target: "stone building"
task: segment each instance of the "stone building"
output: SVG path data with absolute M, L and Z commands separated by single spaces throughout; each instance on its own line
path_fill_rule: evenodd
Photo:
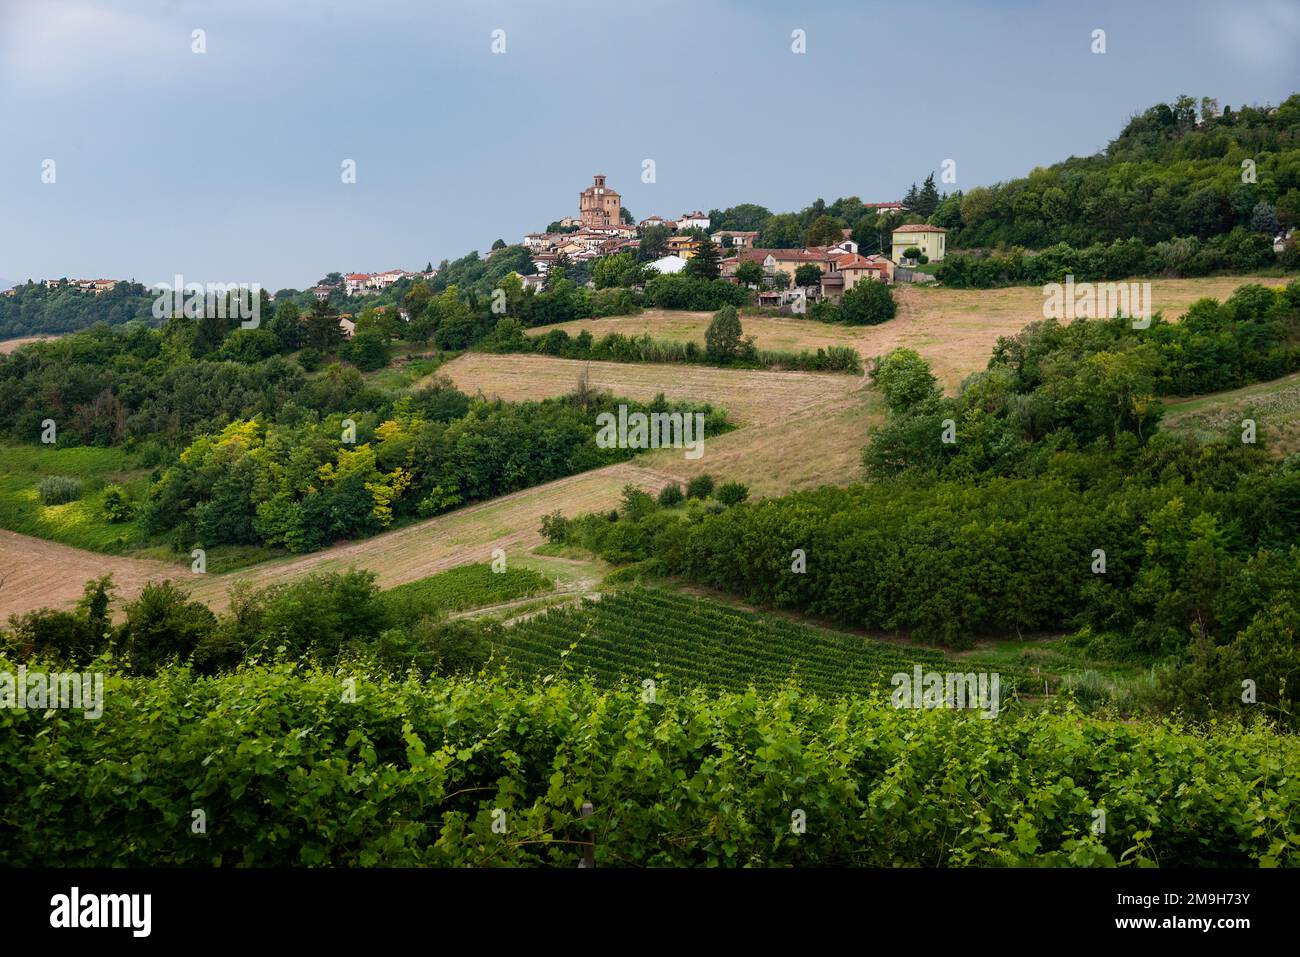
M 605 186 L 605 174 L 595 174 L 593 185 L 586 188 L 580 195 L 580 222 L 583 227 L 608 226 L 616 226 L 620 223 L 621 201 L 620 194 Z

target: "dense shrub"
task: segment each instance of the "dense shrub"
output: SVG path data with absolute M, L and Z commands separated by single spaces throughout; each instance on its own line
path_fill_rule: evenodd
M 686 499 L 680 484 L 675 482 L 672 482 L 662 488 L 657 498 L 658 504 L 663 507 L 672 507 L 681 503 Z
M 715 480 L 710 474 L 705 473 L 692 478 L 688 483 L 685 494 L 688 499 L 705 499 L 712 495 L 715 487 Z
M 63 476 L 47 476 L 40 481 L 38 487 L 38 493 L 43 504 L 48 505 L 59 505 L 75 501 L 81 497 L 82 491 L 82 484 L 79 479 Z

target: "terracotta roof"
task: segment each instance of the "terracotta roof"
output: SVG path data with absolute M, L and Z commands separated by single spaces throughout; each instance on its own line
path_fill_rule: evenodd
M 836 264 L 839 269 L 874 269 L 887 270 L 887 266 L 882 262 L 877 262 L 856 254 L 846 254 L 835 259 Z
M 892 232 L 917 233 L 927 232 L 940 233 L 946 233 L 945 228 L 923 224 L 910 224 L 896 227 Z
M 828 261 L 830 257 L 823 251 L 799 249 L 787 249 L 768 248 L 764 249 L 750 249 L 737 254 L 746 260 L 756 260 L 760 262 L 770 254 L 779 261 L 794 261 L 814 263 L 823 263 Z

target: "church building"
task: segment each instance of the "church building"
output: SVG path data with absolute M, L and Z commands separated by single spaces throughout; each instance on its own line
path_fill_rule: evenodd
M 595 174 L 593 185 L 586 188 L 580 195 L 580 225 L 585 228 L 603 226 L 616 226 L 620 224 L 621 197 L 619 193 L 605 186 L 605 174 Z

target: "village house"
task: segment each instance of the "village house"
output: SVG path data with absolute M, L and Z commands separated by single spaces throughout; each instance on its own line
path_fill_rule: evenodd
M 692 258 L 702 245 L 701 240 L 691 235 L 680 235 L 667 238 L 667 248 L 669 253 L 687 259 Z
M 874 259 L 854 254 L 847 254 L 834 260 L 834 271 L 823 274 L 820 284 L 821 295 L 833 301 L 838 301 L 844 293 L 852 289 L 859 281 L 866 280 L 878 281 L 888 284 L 892 281 L 891 262 L 880 257 Z
M 732 246 L 737 249 L 744 249 L 752 246 L 758 235 L 757 231 L 720 230 L 710 237 L 715 244 L 723 245 L 726 238 L 730 237 Z
M 97 295 L 112 290 L 118 284 L 118 280 L 104 279 L 55 279 L 44 281 L 44 285 L 48 289 L 63 285 L 69 285 L 82 291 L 90 291 Z
M 674 222 L 665 220 L 659 216 L 655 215 L 642 220 L 638 225 L 638 229 L 642 231 L 653 226 L 660 226 L 675 230 L 676 226 Z
M 709 217 L 699 210 L 683 215 L 676 223 L 677 230 L 682 231 L 692 229 L 708 230 L 710 223 Z
M 825 273 L 833 270 L 833 259 L 823 251 L 800 249 L 759 249 L 751 248 L 738 253 L 737 257 L 740 262 L 753 261 L 763 266 L 765 274 L 770 276 L 779 271 L 787 274 L 792 285 L 798 267 L 804 265 L 816 265 Z
M 945 228 L 923 224 L 911 224 L 898 227 L 892 232 L 892 254 L 890 258 L 897 262 L 902 260 L 904 251 L 909 248 L 916 247 L 932 262 L 939 262 L 943 260 L 945 251 L 945 236 L 946 232 Z

